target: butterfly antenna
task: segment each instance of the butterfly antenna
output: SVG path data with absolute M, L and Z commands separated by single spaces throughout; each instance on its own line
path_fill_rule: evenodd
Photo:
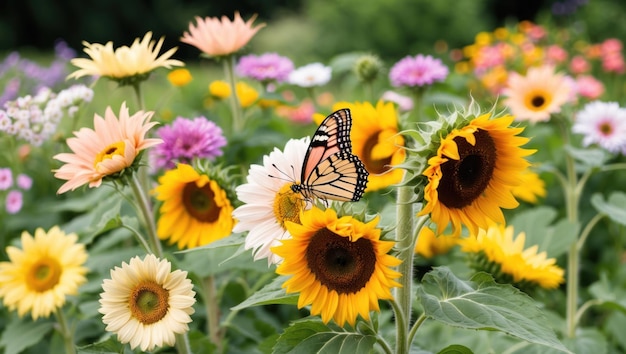
M 285 177 L 277 176 L 269 174 L 267 175 L 271 178 L 277 178 L 284 181 L 293 182 L 293 178 L 292 178 L 286 173 L 280 169 L 274 164 L 271 165 L 281 174 Z M 293 171 L 293 164 L 292 166 L 291 165 Z

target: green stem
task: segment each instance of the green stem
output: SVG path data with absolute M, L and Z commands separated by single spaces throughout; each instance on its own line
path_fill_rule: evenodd
M 214 276 L 208 276 L 203 279 L 203 290 L 205 294 L 205 302 L 207 321 L 207 331 L 209 338 L 215 345 L 218 353 L 222 353 L 221 343 L 219 321 L 220 314 L 219 307 L 219 302 L 217 298 L 215 282 Z
M 393 354 L 393 350 L 392 349 L 386 341 L 381 337 L 377 336 L 377 342 L 381 347 L 382 348 L 384 353 L 387 354 Z
M 396 331 L 396 354 L 404 354 L 408 353 L 408 341 L 406 340 L 407 336 L 407 322 L 405 318 L 405 313 L 395 298 L 389 301 L 391 304 L 395 315 Z
M 414 325 L 411 328 L 409 332 L 408 341 L 409 345 L 411 344 L 416 333 L 419 328 L 427 318 L 423 313 L 416 321 Z
M 575 318 L 575 322 L 579 324 L 580 320 L 585 312 L 592 306 L 596 305 L 600 305 L 604 302 L 603 301 L 598 299 L 592 299 L 583 304 L 577 312 Z
M 61 334 L 63 338 L 65 350 L 65 354 L 75 354 L 76 352 L 73 337 L 73 332 L 69 326 L 67 319 L 64 313 L 60 307 L 55 310 L 55 315 L 57 319 L 59 325 L 58 329 Z
M 155 222 L 150 202 L 136 174 L 132 172 L 131 176 L 128 180 L 135 197 L 139 209 L 142 215 L 143 221 L 148 233 L 148 243 L 152 251 L 157 257 L 162 258 L 163 256 L 163 252 L 160 241 L 157 235 Z
M 140 83 L 141 82 L 137 82 L 133 84 L 132 83 L 133 90 L 135 93 L 136 98 L 137 100 L 138 106 L 140 110 L 144 110 L 145 104 L 141 90 Z
M 599 213 L 594 216 L 587 224 L 585 228 L 581 233 L 577 242 L 577 250 L 580 251 L 584 245 L 585 242 L 590 233 L 593 228 L 600 220 L 604 218 L 605 215 Z
M 176 340 L 175 345 L 179 354 L 190 354 L 194 353 L 192 352 L 187 333 L 183 333 L 185 334 L 176 334 L 175 336 Z
M 240 131 L 244 127 L 243 117 L 239 100 L 237 93 L 236 86 L 236 80 L 234 72 L 234 64 L 235 56 L 231 54 L 230 56 L 223 58 L 224 68 L 226 78 L 230 86 L 231 92 L 230 102 L 232 115 L 232 133 L 236 133 Z

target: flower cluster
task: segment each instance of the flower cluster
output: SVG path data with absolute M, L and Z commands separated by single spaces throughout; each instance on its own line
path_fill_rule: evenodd
M 13 171 L 11 168 L 5 167 L 0 169 L 0 195 L 4 195 L 5 203 L 5 209 L 8 214 L 16 214 L 22 209 L 23 203 L 23 191 L 28 191 L 32 186 L 34 180 L 26 174 L 22 173 L 18 174 L 14 181 Z
M 93 98 L 93 90 L 83 85 L 75 85 L 56 94 L 48 88 L 43 88 L 34 96 L 29 95 L 4 103 L 4 110 L 0 110 L 0 131 L 18 138 L 34 146 L 40 146 L 51 138 L 56 131 L 57 127 L 61 120 L 66 115 L 70 118 L 74 118 L 81 105 L 90 102 Z

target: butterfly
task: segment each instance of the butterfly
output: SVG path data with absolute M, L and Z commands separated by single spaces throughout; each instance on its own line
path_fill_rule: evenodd
M 368 180 L 368 173 L 360 159 L 352 153 L 352 144 L 350 138 L 350 133 L 352 122 L 351 114 L 349 109 L 340 109 L 326 117 L 313 135 L 305 156 L 301 172 L 300 183 L 294 183 L 291 187 L 293 192 L 300 193 L 308 200 L 315 198 L 323 200 L 331 199 L 341 201 L 358 201 L 364 193 Z

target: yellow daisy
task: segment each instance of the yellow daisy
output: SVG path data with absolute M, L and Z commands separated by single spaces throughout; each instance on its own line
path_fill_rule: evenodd
M 86 281 L 87 268 L 83 266 L 87 259 L 87 253 L 83 244 L 76 243 L 78 238 L 76 234 L 66 234 L 56 226 L 46 232 L 40 228 L 36 229 L 34 237 L 27 232 L 23 232 L 21 236 L 22 249 L 11 246 L 7 247 L 6 251 L 10 260 L 9 262 L 0 262 L 0 296 L 5 306 L 12 310 L 17 310 L 20 317 L 29 312 L 34 320 L 40 317 L 49 317 L 52 312 L 64 305 L 67 295 L 77 295 L 78 287 Z
M 446 253 L 457 244 L 459 238 L 452 235 L 437 235 L 428 227 L 422 227 L 419 233 L 414 252 L 425 258 L 431 258 L 437 255 Z
M 332 319 L 341 327 L 347 322 L 353 326 L 358 315 L 368 321 L 370 310 L 379 311 L 378 299 L 392 299 L 390 288 L 401 286 L 395 279 L 402 275 L 392 268 L 402 262 L 396 258 L 388 254 L 395 242 L 380 240 L 381 229 L 376 228 L 378 217 L 366 224 L 350 216 L 338 217 L 335 211 L 331 209 L 322 210 L 315 207 L 301 213 L 300 224 L 287 221 L 286 226 L 292 237 L 281 241 L 282 245 L 273 247 L 272 251 L 283 258 L 283 263 L 275 270 L 278 274 L 292 276 L 283 285 L 288 293 L 299 292 L 298 309 L 311 304 L 311 315 L 321 314 L 322 320 L 325 324 Z
M 207 175 L 198 173 L 192 166 L 185 164 L 179 164 L 176 169 L 168 171 L 159 179 L 159 186 L 155 187 L 156 199 L 164 203 L 159 209 L 160 215 L 157 225 L 157 233 L 160 239 L 168 239 L 170 244 L 177 243 L 178 249 L 191 248 L 207 244 L 230 235 L 234 225 L 232 214 L 233 208 L 225 190 L 221 188 L 215 180 L 210 179 Z
M 515 73 L 511 73 L 508 78 L 507 86 L 502 93 L 507 97 L 503 103 L 509 108 L 514 116 L 519 120 L 527 120 L 533 123 L 550 120 L 551 114 L 560 112 L 562 106 L 570 99 L 571 89 L 565 78 L 564 74 L 555 73 L 553 66 L 545 66 L 529 68 L 525 76 Z
M 212 81 L 209 85 L 209 92 L 211 96 L 217 98 L 221 99 L 225 99 L 229 97 L 231 93 L 230 85 L 225 81 L 221 80 L 214 80 L 216 81 Z
M 519 148 L 530 139 L 518 136 L 524 129 L 509 127 L 514 118 L 510 116 L 491 119 L 491 113 L 486 113 L 472 120 L 464 126 L 453 130 L 442 139 L 435 155 L 428 159 L 428 166 L 422 174 L 428 178 L 428 183 L 424 189 L 425 206 L 419 215 L 430 214 L 431 220 L 437 224 L 437 234 L 441 234 L 448 224 L 452 224 L 454 236 L 460 233 L 462 224 L 469 228 L 471 234 L 476 234 L 479 228 L 486 228 L 493 222 L 504 223 L 504 217 L 500 208 L 514 208 L 519 205 L 510 190 L 521 183 L 521 173 L 530 165 L 523 157 L 531 154 L 535 151 Z
M 151 39 L 152 33 L 148 31 L 140 42 L 138 37 L 130 47 L 123 46 L 114 50 L 112 41 L 104 45 L 96 43 L 91 44 L 87 42 L 82 42 L 85 47 L 84 51 L 88 54 L 90 58 L 76 58 L 71 60 L 72 64 L 80 68 L 80 69 L 70 74 L 67 78 L 78 78 L 89 75 L 106 77 L 124 84 L 130 84 L 139 81 L 145 80 L 152 71 L 160 67 L 169 68 L 173 66 L 184 66 L 183 62 L 169 58 L 176 52 L 177 48 L 170 49 L 159 57 L 158 54 L 164 41 L 163 37 L 156 43 Z
M 535 172 L 530 169 L 526 169 L 521 175 L 522 183 L 519 185 L 512 188 L 512 193 L 516 198 L 524 201 L 530 203 L 534 204 L 538 202 L 538 198 L 541 197 L 542 198 L 546 196 L 546 192 L 545 183 L 536 172 Z
M 142 351 L 152 351 L 155 347 L 167 345 L 172 346 L 176 343 L 175 335 L 186 333 L 189 329 L 188 325 L 192 320 L 190 315 L 194 313 L 195 294 L 192 283 L 187 277 L 187 272 L 179 270 L 171 271 L 171 262 L 159 259 L 152 254 L 148 254 L 143 260 L 138 257 L 132 258 L 128 264 L 122 262 L 122 267 L 115 267 L 110 273 L 112 279 L 105 279 L 102 285 L 103 291 L 100 295 L 100 312 L 107 331 L 116 333 L 118 340 L 122 343 L 130 343 L 131 349 L 140 347 Z
M 499 280 L 503 282 L 512 282 L 517 286 L 523 288 L 530 286 L 539 286 L 546 289 L 554 289 L 564 282 L 564 270 L 557 266 L 555 258 L 548 258 L 545 252 L 538 253 L 538 246 L 534 245 L 524 250 L 525 236 L 523 232 L 514 237 L 514 230 L 512 226 L 506 227 L 502 224 L 498 225 L 493 224 L 487 229 L 480 229 L 477 235 L 464 238 L 459 241 L 462 251 L 476 255 L 478 261 L 474 262 L 476 270 L 487 271 L 491 273 L 496 277 L 505 276 Z M 486 261 L 479 258 L 485 257 Z
M 184 68 L 176 69 L 168 73 L 167 78 L 168 80 L 173 86 L 180 87 L 186 86 L 188 84 L 192 81 L 192 76 L 189 70 Z

